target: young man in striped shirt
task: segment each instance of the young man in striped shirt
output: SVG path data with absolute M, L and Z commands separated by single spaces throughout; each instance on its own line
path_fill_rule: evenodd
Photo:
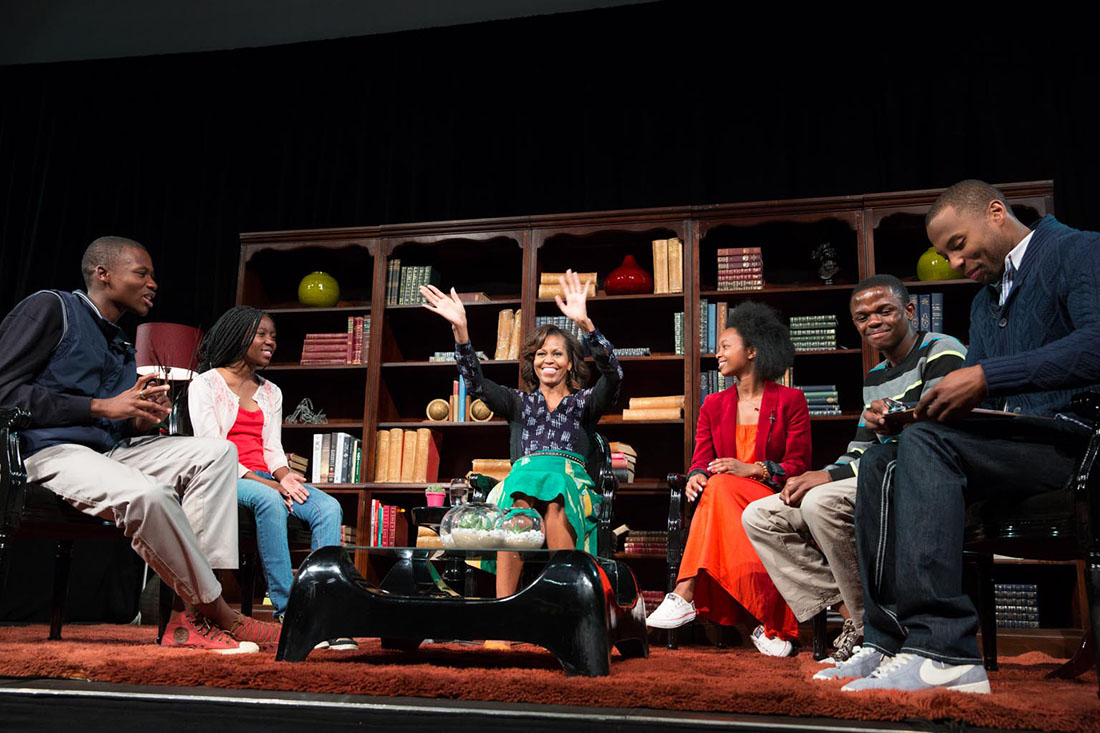
M 744 527 L 766 569 L 800 622 L 835 604 L 845 621 L 835 644 L 834 661 L 846 661 L 862 641 L 863 591 L 857 559 L 854 522 L 859 457 L 870 446 L 895 439 L 878 436 L 862 419 L 846 453 L 825 468 L 790 478 L 781 493 L 752 502 L 741 516 Z M 938 333 L 917 331 L 912 324 L 913 308 L 905 285 L 892 275 L 876 275 L 858 283 L 849 301 L 852 319 L 864 342 L 883 354 L 885 359 L 866 374 L 863 387 L 863 405 L 887 398 L 915 404 L 924 392 L 963 363 L 967 349 L 955 338 Z

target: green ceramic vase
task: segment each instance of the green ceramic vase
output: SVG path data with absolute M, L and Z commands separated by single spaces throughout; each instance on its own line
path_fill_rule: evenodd
M 919 258 L 917 266 L 917 275 L 919 280 L 924 281 L 949 280 L 961 278 L 963 275 L 950 267 L 949 261 L 938 253 L 934 247 L 929 247 Z
M 301 279 L 298 289 L 298 300 L 303 306 L 314 307 L 333 307 L 339 302 L 340 290 L 337 280 L 329 274 L 321 271 L 314 271 Z

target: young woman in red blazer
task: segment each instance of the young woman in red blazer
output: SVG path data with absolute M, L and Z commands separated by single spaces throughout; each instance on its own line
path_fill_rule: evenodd
M 748 301 L 733 309 L 719 338 L 717 360 L 722 376 L 737 378 L 734 385 L 705 399 L 698 419 L 695 450 L 685 492 L 689 502 L 701 497 L 689 533 L 676 587 L 646 622 L 657 628 L 675 628 L 691 621 L 698 614 L 724 626 L 744 621 L 755 626 L 751 637 L 762 654 L 790 656 L 798 635 L 798 622 L 767 574 L 741 524 L 742 510 L 752 501 L 779 491 L 788 478 L 805 472 L 811 461 L 810 423 L 805 395 L 799 390 L 781 386 L 775 382 L 792 362 L 794 353 L 787 330 L 770 307 Z

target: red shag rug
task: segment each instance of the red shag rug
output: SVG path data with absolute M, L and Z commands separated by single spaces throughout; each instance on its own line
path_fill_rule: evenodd
M 543 649 L 523 644 L 501 652 L 463 645 L 426 645 L 415 652 L 382 651 L 376 639 L 362 640 L 359 652 L 314 651 L 305 663 L 275 663 L 273 653 L 233 656 L 158 647 L 152 643 L 154 632 L 148 627 L 66 625 L 63 641 L 48 642 L 46 626 L 0 627 L 0 676 L 90 679 L 119 683 L 160 686 L 200 686 L 548 704 L 819 717 L 890 721 L 913 719 L 963 722 L 972 726 L 1060 731 L 1100 731 L 1100 704 L 1095 673 L 1072 681 L 1042 679 L 1060 661 L 1035 652 L 1001 660 L 1001 671 L 991 674 L 992 696 L 937 692 L 908 694 L 883 692 L 853 694 L 840 692 L 841 683 L 810 680 L 819 665 L 806 653 L 787 659 L 767 658 L 750 649 L 683 648 L 677 652 L 654 646 L 649 659 L 613 659 L 611 676 L 603 678 L 566 677 L 555 659 Z

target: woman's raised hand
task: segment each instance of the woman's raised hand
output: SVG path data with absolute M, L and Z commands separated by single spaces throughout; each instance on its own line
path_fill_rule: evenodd
M 464 343 L 469 341 L 465 308 L 453 287 L 448 295 L 432 285 L 422 285 L 419 289 L 426 302 L 424 307 L 440 315 L 452 324 L 452 328 L 457 342 Z
M 575 323 L 585 332 L 590 332 L 594 330 L 594 325 L 587 315 L 586 303 L 587 297 L 587 283 L 582 283 L 578 274 L 569 269 L 559 280 L 564 297 L 555 294 L 555 302 L 563 314 Z

